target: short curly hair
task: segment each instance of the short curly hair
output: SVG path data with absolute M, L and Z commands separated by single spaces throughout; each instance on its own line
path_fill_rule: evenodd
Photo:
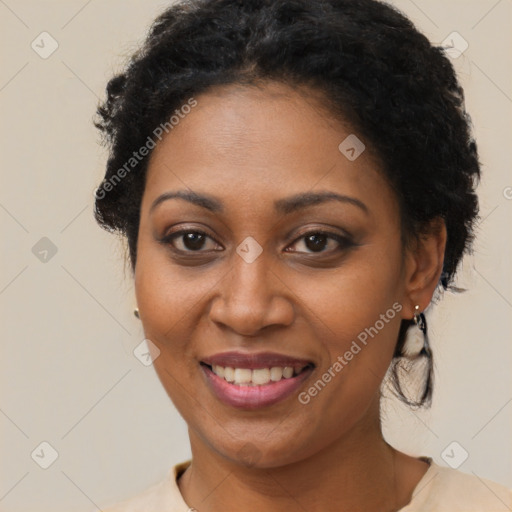
M 481 175 L 476 145 L 471 135 L 471 122 L 464 106 L 464 94 L 443 48 L 432 45 L 401 12 L 386 3 L 375 0 L 185 0 L 169 7 L 155 20 L 143 45 L 131 58 L 124 71 L 110 80 L 107 87 L 107 99 L 98 108 L 96 126 L 102 131 L 110 152 L 104 179 L 96 191 L 95 219 L 107 230 L 121 233 L 127 239 L 132 270 L 135 270 L 140 210 L 150 152 L 128 170 L 126 165 L 136 149 L 144 146 L 157 127 L 166 123 L 171 115 L 191 98 L 215 86 L 235 84 L 252 85 L 266 81 L 277 81 L 293 87 L 306 86 L 320 92 L 327 108 L 361 135 L 380 160 L 383 172 L 394 190 L 400 208 L 404 241 L 413 240 L 428 230 L 433 220 L 443 218 L 447 231 L 447 241 L 440 283 L 444 289 L 449 288 L 464 252 L 470 250 L 479 203 L 474 189 Z M 395 355 L 401 354 L 409 321 L 403 321 Z

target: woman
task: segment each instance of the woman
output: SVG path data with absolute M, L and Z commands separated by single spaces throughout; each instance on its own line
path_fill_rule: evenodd
M 375 1 L 323 0 L 206 0 L 174 4 L 156 20 L 146 41 L 123 72 L 110 81 L 97 125 L 104 133 L 111 149 L 105 178 L 96 191 L 96 218 L 104 228 L 122 233 L 127 238 L 140 318 L 158 377 L 188 426 L 193 460 L 177 465 L 164 482 L 108 510 L 115 511 L 365 511 L 505 510 L 512 505 L 510 492 L 500 485 L 438 466 L 428 457 L 411 457 L 387 444 L 381 432 L 379 410 L 382 384 L 388 374 L 398 396 L 411 406 L 429 405 L 432 392 L 432 356 L 424 313 L 436 290 L 449 288 L 462 255 L 469 249 L 478 208 L 474 187 L 481 173 L 461 90 L 449 60 L 392 7 Z

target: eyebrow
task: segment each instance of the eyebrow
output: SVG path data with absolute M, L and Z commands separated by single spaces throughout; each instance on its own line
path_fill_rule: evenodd
M 360 200 L 352 197 L 328 191 L 322 191 L 318 192 L 307 192 L 298 194 L 285 198 L 274 201 L 274 207 L 277 213 L 285 214 L 290 214 L 298 210 L 324 203 L 332 201 L 337 201 L 356 206 L 364 212 L 369 213 L 368 207 Z M 222 213 L 224 210 L 222 202 L 215 197 L 205 194 L 200 194 L 192 191 L 182 190 L 165 192 L 154 200 L 150 208 L 150 213 L 152 213 L 156 207 L 168 200 L 175 199 L 181 199 L 208 210 L 214 213 Z

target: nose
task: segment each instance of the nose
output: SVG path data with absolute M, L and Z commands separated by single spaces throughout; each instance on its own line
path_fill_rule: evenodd
M 290 289 L 279 277 L 276 271 L 269 268 L 267 257 L 262 253 L 255 261 L 248 263 L 238 256 L 234 255 L 235 260 L 232 269 L 219 284 L 219 291 L 212 303 L 209 314 L 212 321 L 241 335 L 249 337 L 258 335 L 262 330 L 271 326 L 288 326 L 293 323 L 295 312 L 293 304 L 293 294 Z

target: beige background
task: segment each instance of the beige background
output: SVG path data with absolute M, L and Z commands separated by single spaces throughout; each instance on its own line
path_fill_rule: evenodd
M 2 343 L 0 413 L 1 444 L 0 511 L 91 511 L 136 493 L 163 478 L 170 466 L 189 457 L 186 427 L 162 389 L 152 367 L 144 367 L 131 351 L 144 339 L 140 324 L 133 316 L 133 289 L 129 274 L 124 275 L 120 241 L 98 228 L 92 217 L 93 192 L 102 175 L 106 157 L 91 120 L 108 78 L 124 61 L 144 35 L 149 23 L 167 2 L 112 0 L 0 0 L 2 64 L 0 79 L 2 184 L 0 190 L 0 218 L 3 247 L 0 280 L 0 310 Z M 389 441 L 411 454 L 432 456 L 439 464 L 447 465 L 440 454 L 454 440 L 470 454 L 459 469 L 512 486 L 511 448 L 512 388 L 510 379 L 512 323 L 511 248 L 512 179 L 511 170 L 511 0 L 440 1 L 395 1 L 434 42 L 441 42 L 452 32 L 457 30 L 470 45 L 463 55 L 454 61 L 465 89 L 483 164 L 483 180 L 480 190 L 482 216 L 474 256 L 465 260 L 459 283 L 470 290 L 457 296 L 447 294 L 429 315 L 437 372 L 434 406 L 427 412 L 411 412 L 392 400 L 386 400 L 385 427 Z M 60 47 L 44 60 L 30 46 L 42 31 L 48 31 Z M 43 263 L 31 250 L 42 237 L 48 237 L 56 247 L 57 253 Z M 30 457 L 35 448 L 41 462 L 51 452 L 37 447 L 45 440 L 58 452 L 58 459 L 44 470 Z

